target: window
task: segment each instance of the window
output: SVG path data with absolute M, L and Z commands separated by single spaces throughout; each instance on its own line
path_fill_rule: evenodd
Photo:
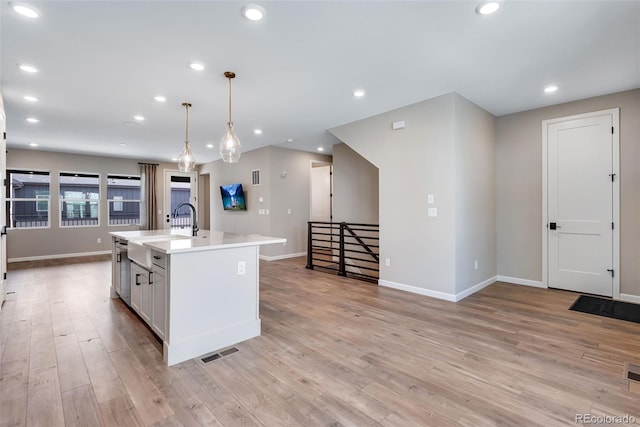
M 99 206 L 100 196 L 99 175 L 78 173 L 61 172 L 59 181 L 60 195 L 60 223 L 61 227 L 74 227 L 95 226 L 99 226 Z
M 139 176 L 108 175 L 107 184 L 107 196 L 109 208 L 109 225 L 138 225 L 142 222 L 140 221 L 141 191 L 141 184 Z
M 17 229 L 32 228 L 49 228 L 50 196 L 50 173 L 41 171 L 17 170 L 7 170 L 7 192 L 8 196 L 6 208 L 7 209 L 8 227 Z

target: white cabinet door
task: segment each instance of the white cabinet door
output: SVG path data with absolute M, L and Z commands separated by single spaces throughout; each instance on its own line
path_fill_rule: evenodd
M 153 272 L 153 308 L 152 321 L 151 325 L 153 329 L 161 339 L 165 340 L 166 322 L 166 288 L 167 290 L 165 272 L 163 269 L 154 267 Z
M 143 278 L 141 288 L 141 296 L 140 315 L 148 325 L 152 326 L 153 304 L 153 272 L 143 269 Z
M 142 290 L 144 286 L 143 281 L 146 277 L 146 270 L 145 270 L 136 264 L 131 263 L 131 307 L 139 314 L 141 313 L 142 299 Z

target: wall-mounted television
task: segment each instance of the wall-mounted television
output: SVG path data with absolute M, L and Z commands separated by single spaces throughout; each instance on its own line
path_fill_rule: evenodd
M 220 186 L 220 189 L 223 207 L 224 210 L 241 211 L 247 210 L 244 192 L 243 189 L 242 184 L 231 184 L 229 185 L 224 185 Z

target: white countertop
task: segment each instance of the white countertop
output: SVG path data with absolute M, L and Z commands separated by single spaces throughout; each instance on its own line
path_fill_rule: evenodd
M 280 243 L 285 243 L 287 239 L 253 234 L 247 234 L 247 235 L 208 230 L 200 230 L 197 237 L 191 237 L 191 229 L 182 229 L 178 230 L 143 230 L 110 232 L 110 235 L 136 243 L 165 254 L 200 251 L 215 250 L 237 247 L 252 246 Z

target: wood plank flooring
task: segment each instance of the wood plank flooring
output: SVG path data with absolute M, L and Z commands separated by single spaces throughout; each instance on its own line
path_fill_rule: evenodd
M 239 351 L 206 364 L 196 358 L 170 368 L 163 366 L 160 343 L 122 301 L 109 299 L 110 261 L 99 258 L 80 263 L 61 260 L 10 265 L 8 298 L 0 313 L 0 426 L 402 426 L 575 425 L 575 414 L 633 416 L 640 424 L 640 386 L 624 377 L 625 363 L 640 365 L 640 325 L 567 310 L 577 294 L 496 283 L 456 304 L 304 269 L 304 258 L 261 263 L 261 299 L 262 336 L 236 345 Z

